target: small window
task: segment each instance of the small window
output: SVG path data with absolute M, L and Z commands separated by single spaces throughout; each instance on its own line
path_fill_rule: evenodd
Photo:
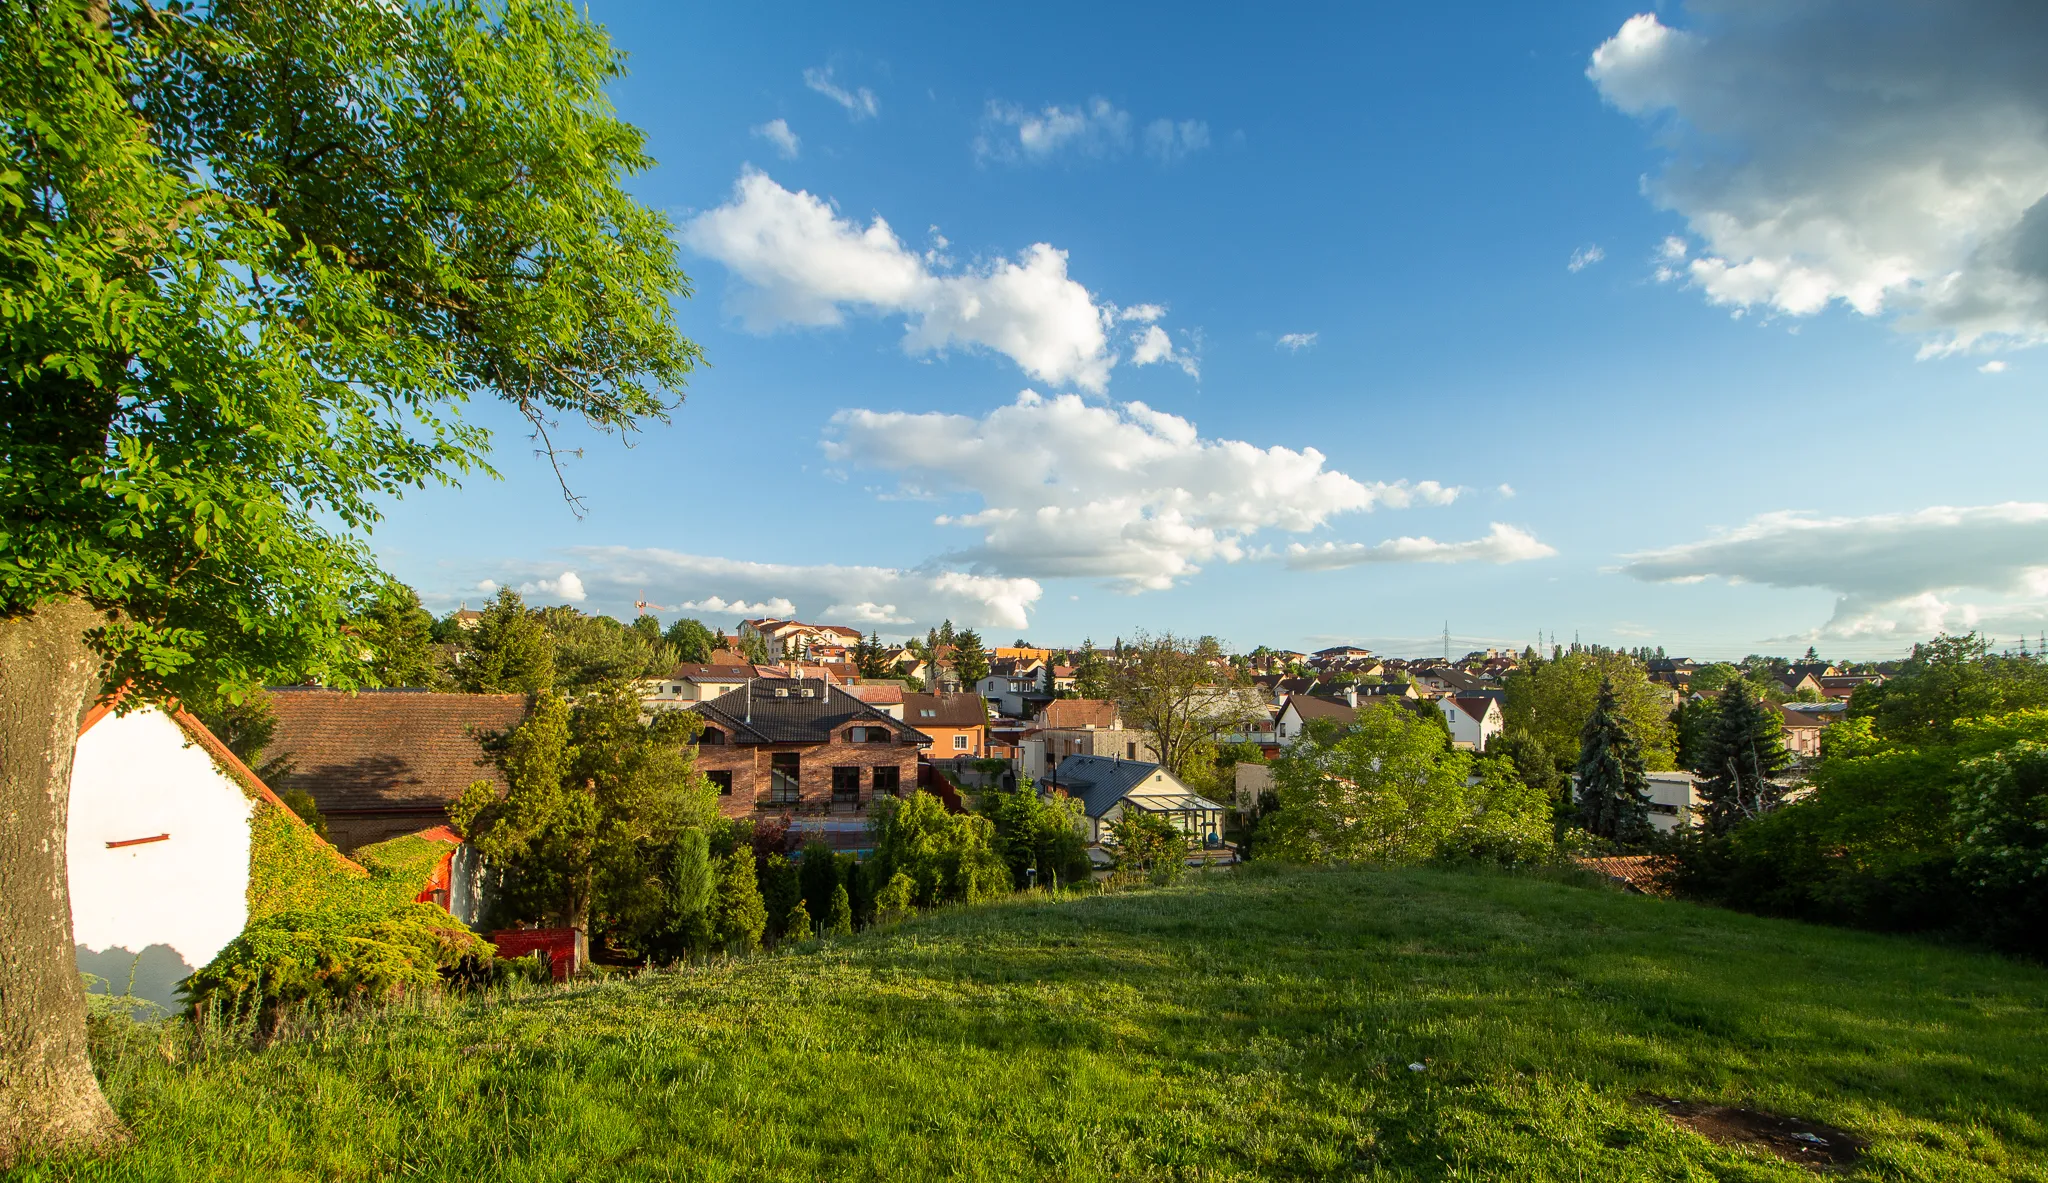
M 872 771 L 873 794 L 894 796 L 899 793 L 901 781 L 901 768 L 894 766 L 876 766 Z
M 1133 761 L 1137 760 L 1137 753 L 1135 741 L 1127 743 L 1127 751 L 1126 758 Z
M 956 750 L 966 750 L 969 745 L 968 735 L 962 734 L 957 734 L 953 736 L 953 748 Z
M 727 736 L 722 730 L 712 727 L 705 727 L 699 738 L 700 745 L 721 745 L 727 743 Z
M 706 779 L 716 787 L 719 796 L 731 796 L 733 791 L 733 773 L 728 770 L 718 770 L 705 772 Z

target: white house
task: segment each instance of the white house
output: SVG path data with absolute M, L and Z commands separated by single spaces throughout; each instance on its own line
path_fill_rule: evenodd
M 1668 833 L 1680 828 L 1689 828 L 1696 823 L 1697 810 L 1701 803 L 1694 774 L 1684 771 L 1658 771 L 1647 773 L 1650 823 L 1660 832 Z
M 129 993 L 174 1010 L 178 982 L 207 963 L 244 929 L 248 914 L 252 814 L 259 799 L 277 800 L 257 777 L 195 718 L 149 705 L 119 716 L 103 705 L 88 713 L 78 741 L 71 782 L 67 853 L 72 922 L 79 969 L 107 980 L 113 993 Z
M 1061 790 L 1082 803 L 1084 815 L 1081 823 L 1092 862 L 1099 867 L 1111 864 L 1114 854 L 1102 846 L 1109 829 L 1129 808 L 1163 816 L 1187 836 L 1190 861 L 1234 857 L 1234 850 L 1222 841 L 1225 806 L 1196 794 L 1156 763 L 1075 754 L 1059 761 L 1052 776 L 1038 786 L 1045 791 Z
M 1436 704 L 1450 730 L 1453 746 L 1461 750 L 1483 752 L 1490 741 L 1504 730 L 1504 720 L 1499 700 L 1492 697 L 1471 697 L 1448 695 L 1438 700 Z

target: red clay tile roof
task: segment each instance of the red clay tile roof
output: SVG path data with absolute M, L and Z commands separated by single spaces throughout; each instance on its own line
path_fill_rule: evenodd
M 1583 857 L 1573 860 L 1581 867 L 1598 873 L 1618 882 L 1633 892 L 1655 895 L 1669 895 L 1668 891 L 1659 883 L 1657 877 L 1662 868 L 1660 860 L 1652 855 Z
M 310 792 L 322 813 L 409 811 L 443 807 L 479 778 L 502 784 L 502 778 L 479 746 L 479 735 L 512 728 L 526 717 L 527 701 L 522 695 L 477 695 L 399 690 L 349 692 L 312 688 L 273 689 L 269 699 L 278 724 L 262 757 L 267 761 L 284 755 L 293 761 L 290 773 L 276 778 L 279 788 Z
M 890 683 L 864 683 L 845 687 L 846 692 L 866 703 L 873 705 L 903 704 L 905 691 L 901 685 Z
M 1115 728 L 1118 716 L 1117 706 L 1113 701 L 1097 699 L 1057 699 L 1046 704 L 1036 719 L 1039 727 L 1051 729 L 1065 729 L 1095 727 L 1104 729 Z

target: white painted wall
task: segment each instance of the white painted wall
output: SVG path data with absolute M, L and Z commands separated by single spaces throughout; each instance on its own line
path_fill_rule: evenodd
M 74 938 L 82 959 L 117 948 L 137 956 L 152 946 L 169 946 L 191 970 L 205 965 L 246 926 L 253 801 L 167 714 L 151 706 L 123 716 L 104 716 L 79 739 L 72 778 L 67 853 Z M 168 840 L 112 849 L 106 844 L 168 833 Z M 112 959 L 97 958 L 94 966 L 108 965 Z M 116 994 L 126 982 L 114 981 Z

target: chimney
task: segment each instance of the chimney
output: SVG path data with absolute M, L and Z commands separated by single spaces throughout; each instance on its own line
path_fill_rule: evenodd
M 1349 706 L 1355 710 L 1358 705 L 1358 695 L 1357 688 L 1355 683 L 1347 683 L 1344 689 L 1344 696 Z

